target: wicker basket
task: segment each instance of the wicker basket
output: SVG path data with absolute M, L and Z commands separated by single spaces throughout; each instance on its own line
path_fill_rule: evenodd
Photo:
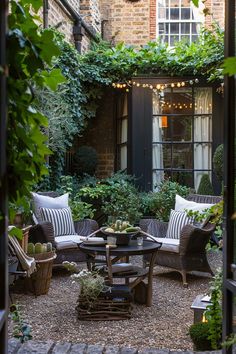
M 119 320 L 130 319 L 131 317 L 132 306 L 130 300 L 124 299 L 110 299 L 100 296 L 92 303 L 92 307 L 90 302 L 89 304 L 80 294 L 76 309 L 79 320 L 91 321 L 110 320 Z
M 47 294 L 49 289 L 52 275 L 52 267 L 53 261 L 56 257 L 55 251 L 50 252 L 31 255 L 34 257 L 36 261 L 37 271 L 32 274 L 30 278 L 26 279 L 27 283 L 27 287 L 29 291 L 35 294 L 36 296 L 41 295 Z

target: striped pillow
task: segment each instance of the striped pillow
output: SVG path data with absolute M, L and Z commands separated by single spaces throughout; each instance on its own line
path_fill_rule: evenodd
M 40 208 L 41 217 L 43 221 L 48 221 L 52 223 L 54 230 L 54 235 L 55 237 L 65 235 L 75 235 L 76 233 L 74 227 L 73 219 L 72 218 L 71 210 L 68 206 L 68 208 L 57 209 L 45 208 Z
M 183 227 L 184 226 L 192 223 L 192 218 L 188 217 L 186 213 L 187 212 L 183 212 L 172 210 L 171 210 L 166 237 L 166 238 L 179 239 L 180 237 L 180 233 Z

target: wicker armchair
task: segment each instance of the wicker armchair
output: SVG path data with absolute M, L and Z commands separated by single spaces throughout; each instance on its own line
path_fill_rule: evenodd
M 158 252 L 155 263 L 161 266 L 173 269 L 181 273 L 184 286 L 187 286 L 187 272 L 192 271 L 198 271 L 210 273 L 212 276 L 213 273 L 208 262 L 206 252 L 206 246 L 210 239 L 215 229 L 215 225 L 209 222 L 201 228 L 190 224 L 183 226 L 181 231 L 179 240 L 171 239 L 165 239 L 168 226 L 168 222 L 161 222 L 155 219 L 144 219 L 140 221 L 140 226 L 143 231 L 155 237 L 160 242 L 164 243 Z M 202 196 L 192 194 L 194 195 L 189 195 L 187 199 L 197 202 L 206 203 L 216 203 L 222 200 L 222 198 L 217 196 Z M 145 255 L 144 260 L 144 264 L 150 260 Z
M 46 222 L 40 222 L 30 228 L 29 233 L 29 241 L 34 243 L 39 242 L 43 243 L 46 242 L 51 242 L 56 251 L 57 256 L 53 264 L 60 264 L 64 261 L 82 262 L 86 261 L 86 257 L 84 253 L 79 250 L 78 244 L 72 241 L 68 241 L 57 243 L 55 241 L 53 226 L 50 222 L 44 221 Z M 87 236 L 99 229 L 99 226 L 95 220 L 87 219 L 82 220 L 74 222 L 75 232 L 79 235 L 83 236 Z M 51 197 L 56 197 L 59 195 L 55 192 L 47 192 L 39 194 L 44 195 Z

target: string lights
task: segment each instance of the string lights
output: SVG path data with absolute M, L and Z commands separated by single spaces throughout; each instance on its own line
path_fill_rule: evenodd
M 195 83 L 199 83 L 199 79 L 195 78 L 195 79 L 180 81 L 176 82 L 178 81 L 167 83 L 161 83 L 155 84 L 141 83 L 137 81 L 132 81 L 130 80 L 126 82 L 114 83 L 112 83 L 113 88 L 120 89 L 125 89 L 127 93 L 131 87 L 137 87 L 150 89 L 154 91 L 162 91 L 166 89 L 167 88 L 180 88 L 185 86 L 188 85 L 192 86 Z

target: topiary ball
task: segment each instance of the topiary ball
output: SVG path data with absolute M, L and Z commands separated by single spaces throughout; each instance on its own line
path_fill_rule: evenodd
M 200 322 L 192 325 L 189 330 L 189 333 L 195 347 L 195 350 L 199 351 L 203 351 L 212 350 L 211 343 L 212 342 L 208 339 L 209 333 L 209 326 L 208 322 Z

